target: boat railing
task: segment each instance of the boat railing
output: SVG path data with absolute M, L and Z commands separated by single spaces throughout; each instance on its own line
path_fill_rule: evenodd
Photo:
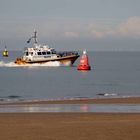
M 66 51 L 62 52 L 58 52 L 57 54 L 61 56 L 65 56 L 78 55 L 78 52 L 74 51 Z

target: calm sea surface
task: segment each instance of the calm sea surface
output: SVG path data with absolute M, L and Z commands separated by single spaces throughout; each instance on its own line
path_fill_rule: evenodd
M 46 66 L 21 67 L 18 67 L 13 63 L 16 58 L 21 55 L 21 52 L 9 52 L 9 57 L 4 59 L 0 53 L 0 100 L 5 100 L 12 99 L 10 100 L 20 99 L 24 100 L 29 99 L 53 99 L 76 98 L 95 98 L 102 97 L 135 96 L 140 96 L 140 52 L 88 52 L 89 56 L 90 63 L 92 70 L 88 72 L 83 72 L 77 71 L 77 64 L 79 63 L 79 59 L 75 62 L 73 67 L 64 66 L 60 66 L 56 63 L 50 64 Z

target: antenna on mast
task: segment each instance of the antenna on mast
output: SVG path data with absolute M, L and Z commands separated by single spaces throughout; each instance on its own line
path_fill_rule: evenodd
M 34 36 L 32 36 L 32 37 L 28 39 L 27 43 L 30 43 L 31 40 L 34 39 L 34 44 L 37 44 L 37 32 L 38 31 L 34 30 Z
M 38 31 L 34 30 L 34 34 L 33 39 L 34 37 L 34 43 L 37 44 L 37 32 Z

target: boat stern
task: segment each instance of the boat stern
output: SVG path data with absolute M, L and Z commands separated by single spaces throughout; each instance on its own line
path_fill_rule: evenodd
M 26 63 L 22 58 L 18 58 L 15 60 L 15 64 L 22 65 L 22 64 L 26 64 Z

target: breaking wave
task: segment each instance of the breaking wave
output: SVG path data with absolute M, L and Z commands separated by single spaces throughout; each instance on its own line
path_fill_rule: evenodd
M 50 67 L 54 67 L 61 66 L 60 62 L 57 61 L 44 63 L 42 64 L 37 63 L 35 64 L 30 64 L 22 65 L 18 65 L 13 62 L 8 62 L 0 61 L 0 67 L 47 67 L 45 66 Z
M 111 96 L 118 96 L 118 94 L 114 93 L 99 93 L 95 95 L 102 96 L 106 96 L 104 97 Z

